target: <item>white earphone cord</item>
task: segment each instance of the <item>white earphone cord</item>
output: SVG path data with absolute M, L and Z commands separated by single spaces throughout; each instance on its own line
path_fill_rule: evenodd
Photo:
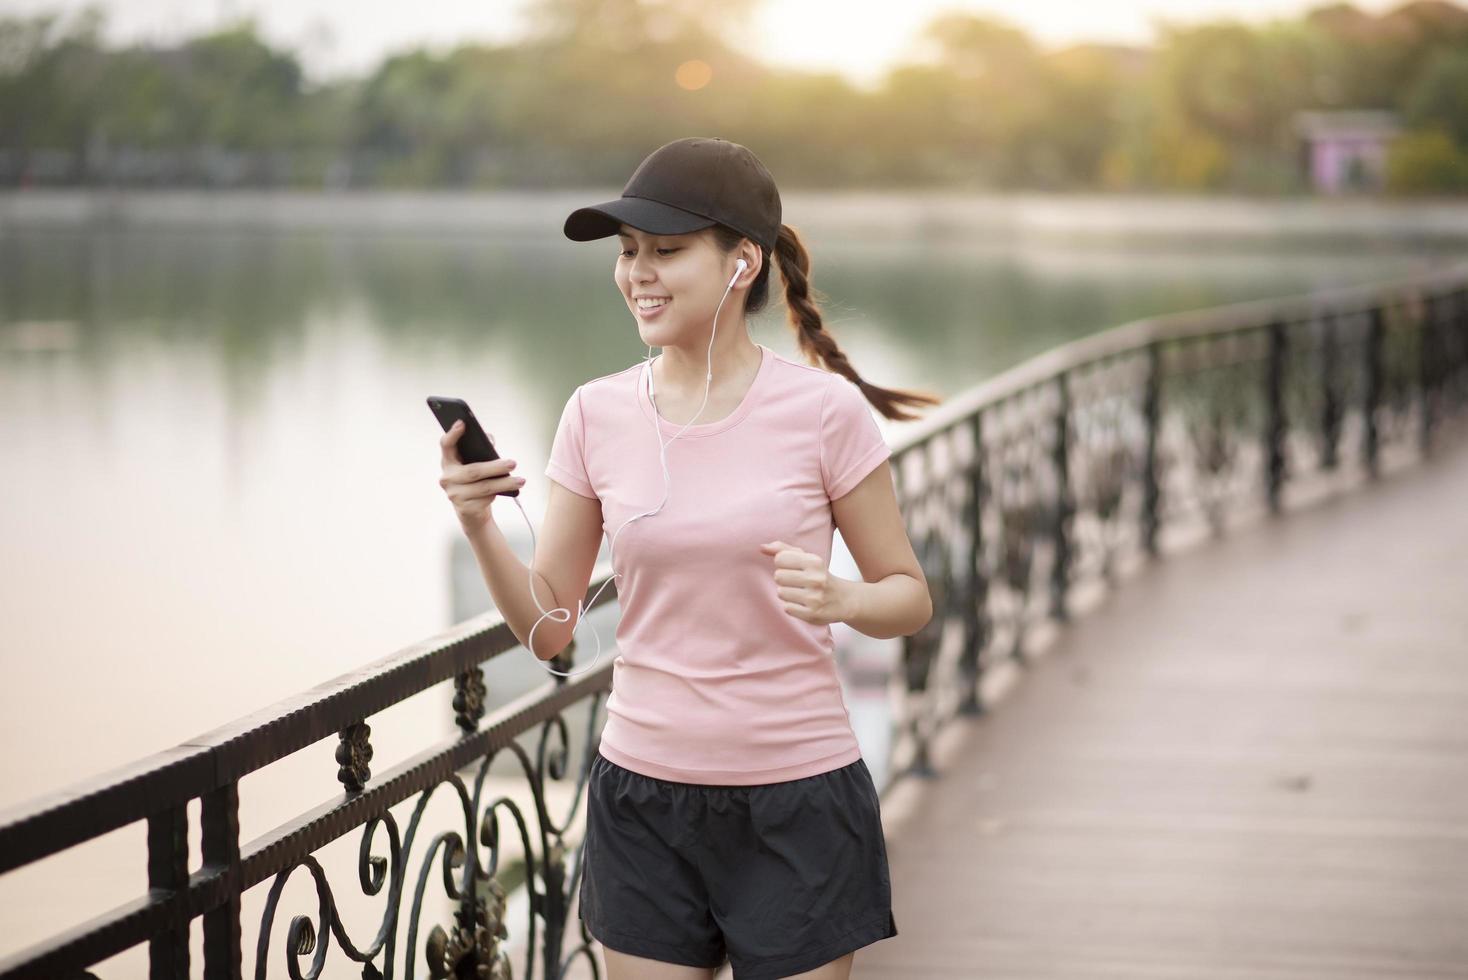
M 664 474 L 665 490 L 662 502 L 653 510 L 631 517 L 614 532 L 608 545 L 615 564 L 614 552 L 615 540 L 620 531 L 633 521 L 659 512 L 667 502 L 670 491 L 670 476 L 666 460 L 667 447 L 695 423 L 706 405 L 711 388 L 711 357 L 713 342 L 717 329 L 717 318 L 730 289 L 748 264 L 743 258 L 736 262 L 736 271 L 725 290 L 716 309 L 708 353 L 705 396 L 698 411 L 690 422 L 685 424 L 673 438 L 663 443 L 659 416 L 657 412 L 651 364 L 651 345 L 646 362 L 648 387 L 653 406 L 653 422 L 660 446 L 660 460 Z M 532 538 L 532 565 L 529 575 L 529 586 L 532 598 L 542 615 L 531 628 L 525 644 L 534 655 L 533 637 L 536 629 L 545 618 L 559 612 L 567 614 L 555 620 L 563 623 L 569 619 L 570 610 L 562 606 L 548 611 L 540 603 L 535 591 L 533 560 L 536 539 L 533 525 L 517 497 L 511 498 L 524 516 Z M 554 669 L 537 656 L 535 661 L 547 671 L 558 676 L 568 677 L 589 671 L 599 662 L 602 650 L 599 634 L 593 628 L 593 633 L 597 640 L 597 654 L 591 664 L 579 670 L 564 672 Z M 585 610 L 584 600 L 578 599 L 576 623 L 572 630 L 572 637 L 580 626 Z M 620 577 L 620 573 L 615 573 L 592 598 L 592 604 L 609 583 Z

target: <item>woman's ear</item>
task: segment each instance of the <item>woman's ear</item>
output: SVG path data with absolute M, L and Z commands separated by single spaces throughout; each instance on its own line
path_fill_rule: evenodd
M 761 259 L 761 250 L 747 239 L 741 245 L 739 256 L 746 261 L 746 266 L 741 275 L 742 284 L 747 285 L 752 284 L 760 272 L 759 263 Z

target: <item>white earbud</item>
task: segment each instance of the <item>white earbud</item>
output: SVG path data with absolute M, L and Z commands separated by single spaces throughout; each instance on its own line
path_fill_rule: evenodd
M 656 408 L 650 346 L 645 366 L 647 386 L 653 407 L 653 425 L 660 444 L 660 461 L 664 472 L 665 491 L 663 500 L 654 510 L 635 515 L 623 523 L 612 536 L 608 549 L 614 551 L 615 538 L 632 521 L 658 513 L 667 502 L 670 491 L 670 477 L 666 460 L 667 447 L 696 422 L 707 402 L 712 380 L 711 357 L 714 336 L 717 329 L 717 317 L 728 294 L 738 277 L 748 266 L 747 261 L 741 258 L 736 261 L 736 273 L 730 280 L 716 310 L 708 353 L 708 366 L 704 399 L 694 417 L 665 444 L 662 440 L 660 418 Z M 532 567 L 529 578 L 531 596 L 542 613 L 526 638 L 525 646 L 533 652 L 533 635 L 538 626 L 548 615 L 558 622 L 566 622 L 571 611 L 562 606 L 548 611 L 541 605 L 535 593 L 534 572 Z M 563 677 L 569 677 L 584 673 L 595 667 L 601 656 L 600 636 L 593 630 L 597 640 L 597 654 L 591 664 L 579 670 L 564 672 L 556 670 L 537 657 L 536 662 L 548 672 Z M 578 599 L 577 618 L 572 634 L 578 629 L 585 609 L 584 599 Z M 593 605 L 603 589 L 621 575 L 616 572 L 592 598 Z M 525 514 L 532 538 L 532 553 L 535 546 L 535 534 L 529 518 Z M 517 496 L 514 500 L 524 515 L 524 510 Z M 557 617 L 556 613 L 567 614 Z

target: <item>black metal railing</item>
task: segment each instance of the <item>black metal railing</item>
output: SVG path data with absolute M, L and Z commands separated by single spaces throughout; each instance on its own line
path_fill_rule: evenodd
M 488 714 L 481 667 L 495 656 L 530 656 L 496 615 L 487 615 L 168 750 L 0 814 L 0 874 L 26 866 L 146 820 L 147 893 L 0 961 L 0 977 L 76 978 L 109 957 L 146 944 L 153 979 L 188 977 L 193 922 L 201 920 L 204 977 L 239 978 L 247 949 L 241 897 L 269 881 L 261 918 L 248 935 L 256 977 L 321 975 L 332 940 L 363 977 L 416 976 L 563 977 L 579 958 L 590 976 L 600 976 L 590 937 L 570 912 L 582 871 L 577 822 L 612 667 L 553 681 Z M 1468 267 L 1404 282 L 1135 322 L 1049 351 L 949 401 L 905 433 L 892 457 L 899 498 L 933 593 L 935 614 L 924 630 L 903 640 L 902 704 L 887 782 L 931 771 L 928 743 L 954 715 L 982 712 L 981 679 L 1002 660 L 1023 664 L 1037 630 L 1066 621 L 1142 561 L 1250 519 L 1396 468 L 1428 451 L 1446 420 L 1460 418 L 1468 393 Z M 340 793 L 249 842 L 240 841 L 240 781 L 300 750 L 333 738 Z M 369 717 L 450 681 L 456 734 L 381 772 L 372 772 Z M 358 831 L 357 886 L 383 905 L 374 928 L 348 930 L 318 851 Z M 316 909 L 276 925 L 286 882 L 304 867 L 316 892 Z M 429 798 L 442 789 L 459 812 L 449 829 L 424 826 Z M 495 762 L 523 779 L 524 793 L 485 796 Z M 448 921 L 424 923 L 435 865 Z M 198 800 L 200 865 L 190 871 L 190 803 Z M 523 881 L 525 920 L 509 922 L 510 892 Z M 413 801 L 404 826 L 390 808 Z M 523 964 L 512 968 L 509 947 L 523 947 Z M 608 578 L 602 567 L 589 588 L 594 595 Z M 573 740 L 570 718 L 580 715 L 583 732 Z M 574 649 L 553 663 L 567 670 Z M 613 601 L 615 584 L 594 605 Z
M 957 714 L 982 714 L 981 684 L 987 672 L 1005 662 L 1022 666 L 1035 633 L 1067 622 L 1078 601 L 1092 604 L 1126 572 L 1143 561 L 1394 469 L 1428 453 L 1441 423 L 1461 417 L 1468 394 L 1468 266 L 1396 283 L 1229 306 L 1135 322 L 1052 350 L 965 393 L 913 425 L 894 455 L 900 502 L 934 597 L 935 616 L 903 649 L 904 706 L 888 763 L 893 778 L 934 775 L 929 750 L 933 735 Z

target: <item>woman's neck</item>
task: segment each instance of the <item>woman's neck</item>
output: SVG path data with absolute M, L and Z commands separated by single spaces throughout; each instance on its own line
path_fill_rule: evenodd
M 734 341 L 725 345 L 715 344 L 711 356 L 705 344 L 696 350 L 680 346 L 666 346 L 652 364 L 655 390 L 672 398 L 702 397 L 710 370 L 713 375 L 711 391 L 721 391 L 731 384 L 737 385 L 748 380 L 757 370 L 763 356 L 760 347 L 744 332 Z

